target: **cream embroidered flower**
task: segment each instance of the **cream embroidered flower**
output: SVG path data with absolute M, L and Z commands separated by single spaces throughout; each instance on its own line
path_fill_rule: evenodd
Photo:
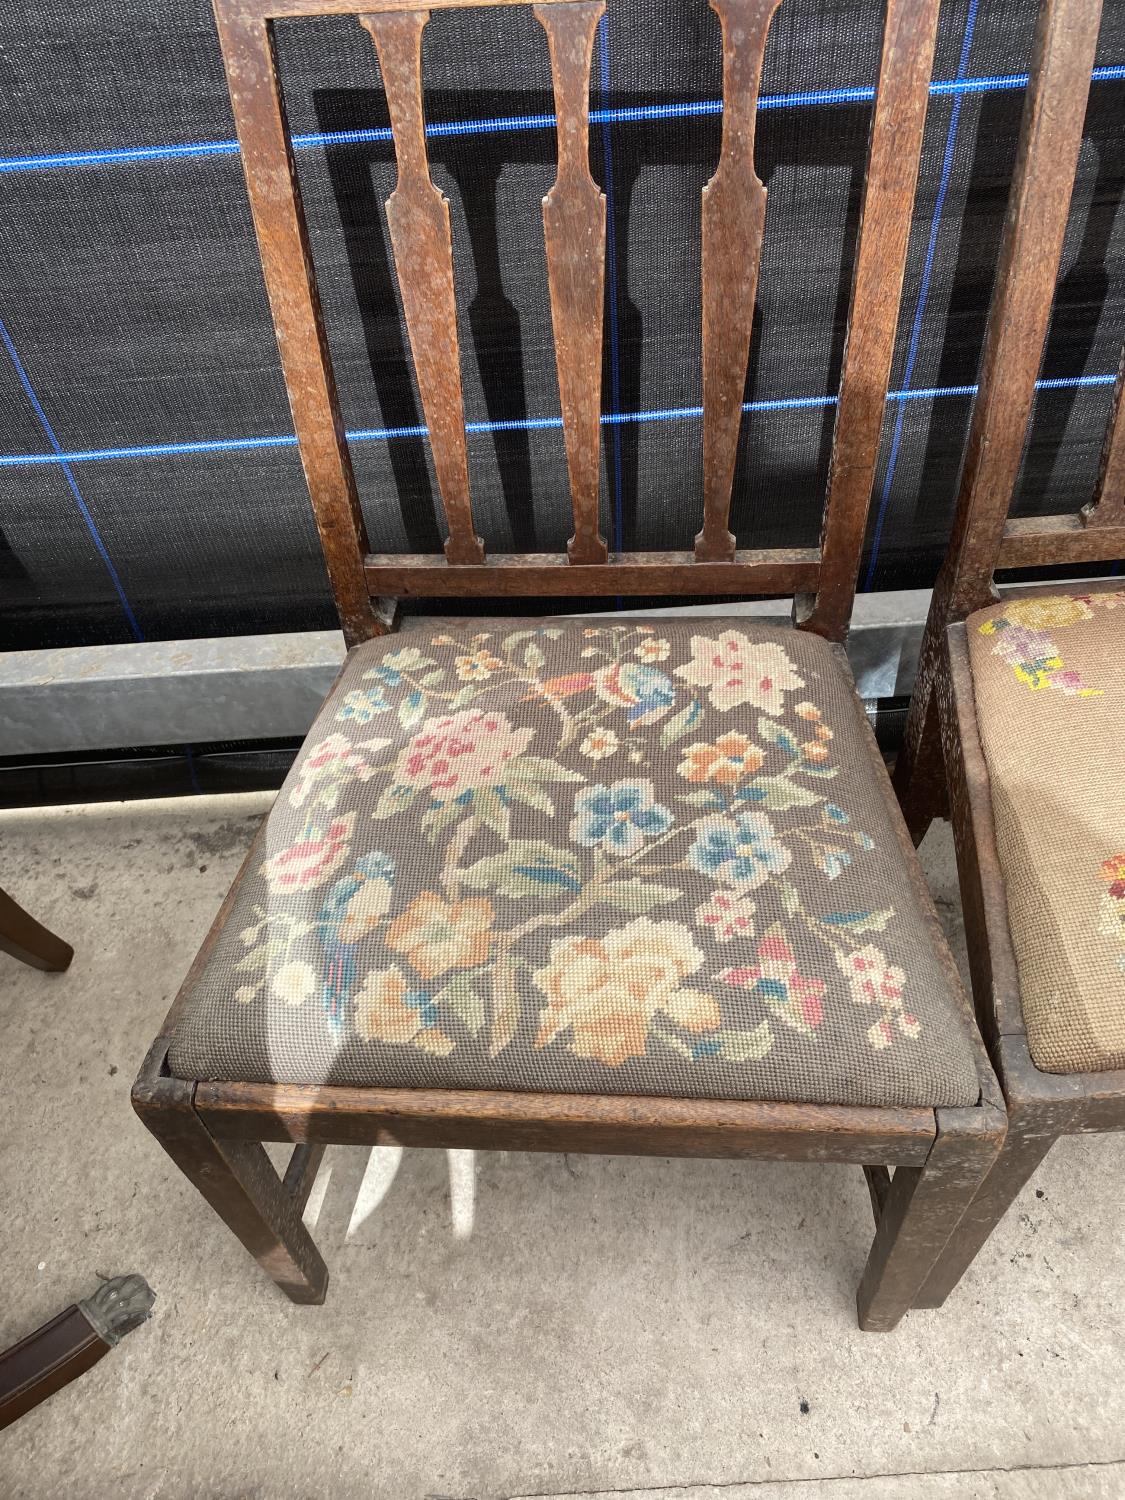
M 300 962 L 291 962 L 282 966 L 274 975 L 272 981 L 272 988 L 276 996 L 290 1005 L 300 1005 L 314 993 L 317 985 L 317 974 L 310 964 Z
M 619 748 L 620 743 L 617 735 L 610 729 L 598 728 L 590 732 L 580 744 L 580 753 L 592 760 L 602 760 L 615 754 Z
M 692 636 L 692 661 L 674 669 L 674 675 L 693 685 L 708 688 L 712 706 L 723 711 L 748 703 L 770 714 L 778 714 L 784 709 L 784 693 L 805 685 L 782 648 L 773 642 L 754 642 L 740 632 L 727 629 L 716 637 Z
M 658 637 L 651 637 L 641 642 L 634 650 L 634 655 L 643 662 L 649 663 L 663 661 L 669 656 L 671 649 L 670 643 L 666 640 Z

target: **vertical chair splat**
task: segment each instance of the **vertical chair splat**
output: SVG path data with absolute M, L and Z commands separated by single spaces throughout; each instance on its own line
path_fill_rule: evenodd
M 1081 516 L 1084 525 L 1093 528 L 1125 526 L 1125 348 L 1123 350 L 1115 387 L 1113 403 L 1102 456 L 1098 481 L 1093 502 L 1082 509 Z
M 723 113 L 722 144 L 718 167 L 702 193 L 703 409 L 704 519 L 695 543 L 696 562 L 730 561 L 735 555 L 735 538 L 729 530 L 729 515 L 766 211 L 766 190 L 754 168 L 754 143 L 758 94 L 769 26 L 780 0 L 709 0 L 721 21 L 723 38 Z
M 938 0 L 888 0 L 869 148 L 822 534 L 822 568 L 814 609 L 802 625 L 832 640 L 843 640 L 850 620 L 880 444 L 925 122 L 939 8 Z
M 484 562 L 484 546 L 473 527 L 460 369 L 449 206 L 431 179 L 427 156 L 422 91 L 422 34 L 430 12 L 419 10 L 360 15 L 360 21 L 374 41 L 384 81 L 398 166 L 398 180 L 386 208 L 398 282 L 441 496 L 449 531 L 444 553 L 451 564 L 478 564 Z
M 606 563 L 607 546 L 598 524 L 602 337 L 606 239 L 606 201 L 589 172 L 589 78 L 596 28 L 605 8 L 605 0 L 575 0 L 571 3 L 534 6 L 534 14 L 548 36 L 556 108 L 558 156 L 556 181 L 543 201 L 543 219 L 556 358 L 575 531 L 567 547 L 569 560 L 576 564 Z

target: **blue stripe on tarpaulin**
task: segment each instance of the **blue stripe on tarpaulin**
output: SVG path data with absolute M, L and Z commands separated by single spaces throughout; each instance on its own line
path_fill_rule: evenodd
M 0 172 L 22 172 L 94 165 L 119 165 L 134 162 L 238 154 L 237 140 L 220 140 L 145 147 L 133 147 L 0 158 Z M 594 125 L 637 123 L 718 115 L 723 112 L 720 99 L 593 110 L 589 117 Z M 554 113 L 429 123 L 426 128 L 430 137 L 457 136 L 555 129 Z M 760 110 L 818 107 L 850 103 L 871 103 L 875 97 L 873 86 L 764 95 L 759 99 Z M 976 94 L 1024 89 L 1029 81 L 1026 72 L 984 77 L 932 81 L 929 92 L 933 96 Z M 375 127 L 363 130 L 298 134 L 292 138 L 295 149 L 390 141 L 390 127 Z M 1091 80 L 1096 83 L 1125 80 L 1125 64 L 1094 68 Z
M 220 452 L 295 447 L 298 439 L 292 434 L 222 439 L 210 439 L 64 452 L 0 455 L 0 468 L 117 460 L 138 460 Z M 601 423 L 603 427 L 644 423 L 696 420 L 702 417 L 701 405 L 674 408 L 602 414 Z M 560 416 L 467 423 L 468 434 L 559 429 L 563 425 Z M 830 407 L 838 402 L 835 395 L 764 399 L 744 403 L 743 411 L 753 413 Z M 975 396 L 978 388 L 975 384 L 889 391 L 889 403 Z M 427 437 L 425 425 L 348 430 L 349 443 Z M 1038 391 L 1114 386 L 1116 373 L 1100 375 L 1044 378 L 1036 382 Z
M 962 93 L 954 96 L 948 124 L 940 178 L 932 216 L 902 382 L 904 388 L 910 389 L 924 323 L 939 232 L 951 175 L 961 113 Z M 881 545 L 884 526 L 889 508 L 907 410 L 906 403 L 899 403 L 896 414 L 891 445 L 875 519 L 870 555 L 863 585 L 864 592 L 872 589 Z M 957 80 L 963 79 L 967 73 L 979 0 L 970 0 L 958 63 Z
M 85 526 L 109 576 L 135 640 L 144 641 L 144 635 L 95 521 L 82 496 L 70 466 L 69 458 L 63 451 L 50 422 L 38 398 L 6 326 L 0 320 L 0 335 L 20 383 L 40 425 L 53 450 L 49 458 L 60 466 Z

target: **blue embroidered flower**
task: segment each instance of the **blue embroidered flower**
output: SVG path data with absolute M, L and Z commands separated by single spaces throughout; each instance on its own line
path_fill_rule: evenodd
M 337 715 L 337 719 L 354 720 L 361 724 L 369 723 L 377 714 L 390 710 L 392 706 L 381 687 L 377 687 L 367 690 L 359 690 L 346 693 L 342 707 Z
M 844 825 L 848 824 L 850 820 L 848 814 L 836 804 L 829 802 L 824 806 L 824 811 L 828 819 L 839 825 Z
M 654 788 L 651 780 L 621 780 L 610 786 L 597 785 L 585 789 L 575 798 L 575 815 L 569 830 L 571 840 L 586 846 L 599 846 L 607 852 L 619 855 L 635 854 L 642 846 L 645 838 L 664 833 L 672 826 L 673 818 L 668 809 L 654 802 Z
M 734 886 L 750 890 L 762 884 L 772 875 L 784 871 L 793 860 L 789 848 L 776 839 L 773 825 L 765 813 L 747 812 L 732 817 L 714 816 L 702 819 L 696 826 L 696 840 L 687 856 L 688 863 L 702 872 Z

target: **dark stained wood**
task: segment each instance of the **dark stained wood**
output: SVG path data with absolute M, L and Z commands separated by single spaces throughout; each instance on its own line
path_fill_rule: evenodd
M 990 308 L 950 550 L 950 577 L 944 583 L 946 618 L 960 618 L 990 602 L 992 578 L 1019 469 L 1050 315 L 1080 145 L 1099 28 L 1101 0 L 1042 0 L 1006 225 Z
M 1005 522 L 996 562 L 998 568 L 1024 568 L 1072 563 L 1107 562 L 1125 558 L 1125 519 L 1114 521 L 1111 508 L 1102 508 L 1095 519 L 1085 521 L 1082 513 L 1030 518 L 1011 518 Z
M 1093 502 L 1081 512 L 1083 523 L 1092 529 L 1117 527 L 1122 531 L 1122 544 L 1125 548 L 1125 348 L 1123 348 L 1115 388 L 1111 414 L 1107 429 L 1098 478 Z M 1125 556 L 1125 550 L 1117 555 Z
M 0 1429 L 5 1428 L 90 1368 L 109 1352 L 111 1346 L 96 1332 L 77 1305 L 72 1306 L 0 1354 Z
M 39 923 L 26 912 L 7 893 L 0 889 L 0 952 L 6 953 L 31 967 L 54 972 L 67 970 L 73 958 L 73 948 Z
M 381 633 L 385 629 L 368 596 L 361 560 L 369 547 L 338 402 L 271 38 L 267 25 L 243 0 L 215 0 L 215 12 L 257 239 L 303 465 L 330 580 L 348 646 Z
M 986 1178 L 1003 1142 L 1007 1123 L 1003 1111 L 990 1105 L 973 1110 L 937 1110 L 938 1134 L 923 1166 L 898 1168 L 894 1174 L 857 1295 L 860 1328 L 869 1331 L 890 1331 L 912 1305 L 935 1268 L 960 1219 L 966 1199 L 971 1200 Z
M 558 150 L 557 178 L 542 205 L 556 359 L 575 531 L 566 549 L 572 564 L 605 563 L 608 545 L 599 530 L 599 497 L 602 342 L 606 238 L 606 202 L 589 171 L 588 113 L 589 79 L 596 28 L 605 8 L 605 0 L 575 0 L 571 3 L 534 7 L 534 13 L 548 36 L 556 107 Z
M 399 179 L 386 207 L 398 281 L 438 484 L 449 530 L 444 552 L 449 562 L 463 565 L 483 562 L 485 548 L 474 530 L 469 493 L 468 461 L 462 394 L 449 206 L 431 179 L 427 155 L 422 92 L 422 33 L 430 15 L 425 9 L 359 16 L 372 38 L 379 57 L 395 145 Z
M 702 294 L 703 474 L 704 508 L 703 526 L 695 541 L 695 558 L 701 562 L 724 562 L 734 558 L 736 542 L 728 524 L 766 211 L 766 191 L 754 168 L 755 121 L 763 60 L 769 26 L 780 0 L 709 0 L 721 22 L 723 43 L 723 111 L 722 144 L 717 170 L 702 192 Z
M 355 16 L 361 8 L 352 0 L 225 0 L 249 14 L 275 18 L 329 15 Z M 528 3 L 528 0 L 429 0 L 428 11 L 467 8 L 478 8 L 483 4 L 504 6 Z M 376 9 L 381 12 L 417 11 L 417 0 L 381 0 Z M 548 5 L 568 3 L 572 0 L 539 0 Z M 368 4 L 364 9 L 369 11 L 373 8 Z
M 283 1181 L 283 1187 L 294 1201 L 298 1211 L 302 1213 L 315 1182 L 327 1145 L 302 1143 L 295 1147 L 288 1163 Z
M 167 1076 L 163 1071 L 167 1043 L 160 1039 L 151 1050 L 131 1093 L 134 1110 L 171 1157 L 269 1275 L 291 1300 L 301 1303 L 323 1303 L 328 1279 L 327 1269 L 303 1224 L 296 1197 L 287 1192 L 259 1141 L 217 1140 L 209 1133 L 193 1103 L 194 1084 Z
M 834 641 L 844 638 L 850 618 L 880 442 L 925 119 L 939 5 L 938 0 L 888 0 L 876 99 L 873 114 L 844 360 L 836 417 L 821 546 L 822 568 L 813 614 L 798 623 Z
M 776 549 L 738 552 L 730 563 L 696 564 L 691 553 L 614 553 L 608 563 L 587 565 L 570 562 L 561 554 L 491 555 L 487 564 L 467 570 L 449 566 L 442 559 L 420 555 L 381 554 L 366 558 L 366 571 L 370 589 L 405 597 L 547 595 L 655 595 L 688 591 L 694 594 L 784 594 L 815 581 L 819 565 L 816 549 Z
M 316 1141 L 366 1144 L 726 1158 L 749 1157 L 784 1160 L 855 1161 L 869 1157 L 894 1163 L 924 1161 L 934 1134 L 934 1111 L 616 1096 L 558 1095 L 465 1091 L 369 1089 L 202 1082 L 197 1085 L 195 1107 L 210 1129 L 224 1139 Z

